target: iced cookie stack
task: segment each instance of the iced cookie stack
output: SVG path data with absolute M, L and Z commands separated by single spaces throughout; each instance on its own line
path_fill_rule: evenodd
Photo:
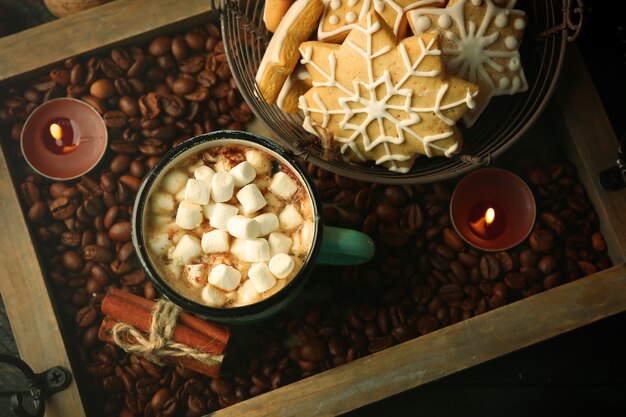
M 491 97 L 525 91 L 527 86 L 520 59 L 519 48 L 526 25 L 525 12 L 513 9 L 515 0 L 295 0 L 267 0 L 263 20 L 274 33 L 259 67 L 256 78 L 262 96 L 270 104 L 276 103 L 283 111 L 303 114 L 305 129 L 324 138 L 323 144 L 339 150 L 345 159 L 356 162 L 370 161 L 399 173 L 408 172 L 419 155 L 452 157 L 462 149 L 462 134 L 456 123 L 460 118 L 469 129 L 490 102 Z

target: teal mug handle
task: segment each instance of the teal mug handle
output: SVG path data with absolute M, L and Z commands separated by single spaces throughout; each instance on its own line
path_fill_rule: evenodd
M 318 254 L 317 263 L 327 265 L 355 265 L 364 263 L 368 261 L 373 257 L 375 250 L 375 246 L 373 240 L 367 235 L 361 232 L 354 230 L 328 226 L 324 226 L 323 237 L 319 255 Z

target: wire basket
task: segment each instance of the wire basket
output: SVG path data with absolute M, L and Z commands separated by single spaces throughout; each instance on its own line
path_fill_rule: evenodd
M 426 183 L 452 178 L 479 167 L 489 164 L 491 160 L 504 152 L 527 131 L 541 113 L 550 97 L 559 74 L 568 41 L 576 38 L 582 21 L 583 3 L 578 0 L 575 9 L 571 0 L 519 0 L 515 8 L 526 11 L 528 24 L 520 50 L 521 59 L 529 87 L 526 92 L 508 96 L 493 97 L 489 105 L 471 128 L 465 128 L 459 123 L 464 135 L 463 153 L 452 157 L 418 158 L 410 171 L 404 174 L 389 171 L 385 168 L 372 163 L 362 164 L 347 162 L 338 157 L 328 158 L 317 137 L 302 128 L 303 116 L 285 113 L 276 105 L 268 105 L 261 97 L 255 76 L 271 35 L 264 26 L 263 17 L 264 1 L 250 0 L 222 0 L 218 5 L 214 0 L 214 8 L 220 11 L 221 27 L 227 58 L 234 78 L 242 95 L 257 117 L 266 125 L 277 141 L 305 160 L 334 173 L 360 180 L 383 183 Z

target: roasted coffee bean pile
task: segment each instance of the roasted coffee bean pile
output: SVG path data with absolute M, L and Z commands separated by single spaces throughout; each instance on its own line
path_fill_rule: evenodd
M 249 329 L 245 350 L 234 344 L 223 366 L 223 377 L 213 379 L 179 367 L 160 367 L 98 340 L 97 333 L 102 317 L 99 306 L 108 287 L 119 287 L 152 299 L 159 296 L 138 264 L 130 238 L 130 211 L 142 178 L 164 152 L 191 136 L 221 128 L 242 129 L 252 115 L 232 80 L 218 28 L 210 23 L 178 36 L 159 36 L 143 47 L 116 48 L 103 55 L 70 59 L 44 77 L 0 93 L 0 133 L 21 174 L 19 190 L 43 266 L 61 312 L 82 356 L 76 362 L 90 378 L 84 385 L 92 415 L 119 416 L 198 416 L 356 359 L 609 267 L 606 244 L 598 229 L 598 218 L 572 166 L 557 149 L 543 160 L 526 151 L 514 154 L 502 165 L 515 170 L 531 185 L 538 204 L 537 222 L 526 242 L 507 252 L 483 253 L 468 246 L 450 226 L 449 202 L 454 182 L 440 182 L 429 185 L 397 186 L 364 183 L 337 176 L 309 164 L 308 169 L 324 201 L 326 224 L 356 228 L 373 236 L 378 250 L 374 260 L 365 266 L 317 269 L 299 310 L 288 311 L 262 325 Z M 109 129 L 110 145 L 106 160 L 92 173 L 72 182 L 52 182 L 27 172 L 19 153 L 19 139 L 24 120 L 39 103 L 60 96 L 77 97 L 93 105 L 103 116 Z M 318 286 L 325 287 L 324 298 L 317 297 Z

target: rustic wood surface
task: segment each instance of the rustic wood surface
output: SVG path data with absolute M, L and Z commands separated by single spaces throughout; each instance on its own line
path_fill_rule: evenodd
M 159 0 L 140 0 L 128 1 L 115 1 L 20 32 L 0 39 L 0 50 L 4 59 L 0 59 L 0 83 L 17 76 L 22 77 L 42 68 L 47 68 L 72 56 L 103 49 L 116 43 L 148 38 L 157 32 L 161 33 L 178 26 L 207 18 L 210 8 L 210 0 L 189 0 L 181 1 Z
M 626 261 L 626 190 L 614 191 L 606 191 L 599 185 L 598 176 L 601 171 L 616 165 L 618 142 L 599 96 L 584 64 L 578 48 L 572 47 L 567 55 L 558 88 L 555 95 L 556 102 L 554 108 L 558 113 L 554 120 L 562 133 L 574 139 L 567 143 L 568 158 L 577 166 L 579 177 L 596 209 L 601 220 L 601 229 L 609 248 L 609 254 L 615 263 Z
M 603 222 L 603 227 L 616 267 L 446 328 L 330 371 L 317 375 L 217 412 L 214 416 L 243 415 L 335 415 L 387 397 L 625 310 L 626 268 L 623 264 L 626 234 L 623 215 L 619 216 L 619 207 L 626 207 L 621 197 L 598 190 L 594 180 L 598 172 L 613 163 L 616 143 L 598 98 L 580 59 L 575 52 L 568 57 L 557 94 L 558 103 L 563 113 L 558 130 L 570 135 L 571 155 Z M 0 82 L 41 69 L 74 55 L 102 49 L 113 44 L 166 31 L 174 24 L 205 16 L 209 6 L 208 0 L 188 0 L 183 3 L 163 0 L 136 0 L 132 2 L 118 1 L 34 28 L 0 40 L 0 51 L 16 59 L 0 61 Z M 0 266 L 6 275 L 0 282 L 0 287 L 11 316 L 21 354 L 38 372 L 54 364 L 69 366 L 60 333 L 29 235 L 8 170 L 4 154 L 0 153 L 0 197 L 4 203 L 0 215 L 0 227 L 3 231 Z M 69 389 L 58 394 L 48 404 L 48 415 L 84 415 L 84 411 L 74 408 L 80 400 L 74 383 Z M 529 326 L 523 318 L 538 315 L 544 319 Z M 30 304 L 24 300 L 38 300 Z M 59 43 L 53 39 L 65 39 Z
M 0 150 L 0 199 L 2 206 L 0 213 L 1 246 L 0 255 L 0 269 L 2 276 L 0 280 L 0 289 L 21 358 L 27 362 L 35 372 L 41 372 L 53 366 L 59 365 L 71 369 L 70 363 L 49 292 L 45 282 L 16 191 L 13 185 L 4 152 Z M 68 388 L 56 394 L 46 401 L 46 416 L 85 416 L 84 410 L 77 386 L 74 381 Z

